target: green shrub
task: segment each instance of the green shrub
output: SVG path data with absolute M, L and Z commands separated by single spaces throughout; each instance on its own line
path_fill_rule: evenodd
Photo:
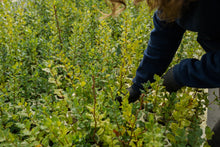
M 205 120 L 201 119 L 208 105 L 207 94 L 201 90 L 188 88 L 184 88 L 176 93 L 168 94 L 162 85 L 162 81 L 157 75 L 155 83 L 146 83 L 146 87 L 150 84 L 152 88 L 143 93 L 139 101 L 133 104 L 129 104 L 126 95 L 121 106 L 114 100 L 118 92 L 126 93 L 126 88 L 132 84 L 132 80 L 147 44 L 150 32 L 153 28 L 152 16 L 145 4 L 136 9 L 129 0 L 128 8 L 120 17 L 103 20 L 98 19 L 101 15 L 98 11 L 110 12 L 104 1 L 96 0 L 86 0 L 82 1 L 72 0 L 44 0 L 32 1 L 22 0 L 18 2 L 5 1 L 0 4 L 0 99 L 0 146 L 7 146 L 109 146 L 172 146 L 176 147 L 189 146 L 201 146 L 208 138 L 202 138 L 202 129 L 200 125 Z M 192 57 L 199 57 L 202 53 L 199 46 L 195 42 L 196 34 L 188 31 L 171 66 L 185 58 Z M 207 126 L 206 133 L 210 139 L 211 132 Z

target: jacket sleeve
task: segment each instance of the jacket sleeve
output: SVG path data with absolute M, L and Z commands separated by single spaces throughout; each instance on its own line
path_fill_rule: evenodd
M 136 76 L 133 80 L 133 88 L 137 89 L 141 88 L 142 90 L 143 88 L 142 84 L 147 82 L 148 81 L 154 82 L 153 78 L 154 74 L 161 75 L 165 72 L 173 58 L 173 57 L 177 50 L 182 39 L 182 37 L 185 31 L 185 29 L 181 28 L 176 22 L 168 23 L 159 19 L 157 15 L 158 11 L 156 11 L 153 17 L 154 27 L 154 28 L 151 33 L 150 38 L 147 49 L 144 51 L 144 55 L 142 60 L 136 72 Z
M 179 84 L 191 87 L 200 88 L 213 88 L 220 87 L 220 50 L 216 50 L 207 53 L 202 56 L 201 60 L 193 59 L 187 59 L 183 60 L 178 64 L 173 67 L 174 78 Z

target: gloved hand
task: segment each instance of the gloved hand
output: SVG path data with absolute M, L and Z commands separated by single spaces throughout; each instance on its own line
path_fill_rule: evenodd
M 163 84 L 165 86 L 167 91 L 171 93 L 171 92 L 175 92 L 183 87 L 183 85 L 181 85 L 176 82 L 174 78 L 173 69 L 174 68 L 172 68 L 168 70 L 166 74 L 162 77 L 164 79 Z
M 139 90 L 134 89 L 132 86 L 128 88 L 127 91 L 129 94 L 129 98 L 128 99 L 129 103 L 132 103 L 138 100 L 141 94 L 141 91 Z M 116 99 L 120 104 L 121 106 L 122 98 L 121 96 L 117 96 Z
M 175 81 L 173 73 L 173 68 L 172 68 L 168 70 L 166 74 L 162 77 L 164 79 L 163 84 L 166 88 L 167 91 L 171 93 L 171 92 L 175 92 L 183 87 L 184 86 L 179 84 Z M 129 103 L 136 102 L 134 101 L 138 100 L 141 94 L 141 91 L 136 89 L 137 88 L 133 88 L 133 86 L 132 86 L 127 89 L 129 94 L 129 98 L 128 99 Z M 121 105 L 122 99 L 122 97 L 121 96 L 117 96 L 116 99 Z

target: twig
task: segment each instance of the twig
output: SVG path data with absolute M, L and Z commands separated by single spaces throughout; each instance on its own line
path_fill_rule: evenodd
M 55 137 L 55 139 L 56 137 L 60 144 L 62 144 L 64 147 L 64 144 L 54 132 L 52 130 L 52 133 Z
M 139 112 L 142 110 L 143 100 L 144 94 L 142 94 L 140 100 L 140 107 L 136 112 L 135 116 L 135 120 L 132 125 L 131 136 L 128 142 L 128 146 L 129 145 L 132 139 L 134 131 L 135 126 L 138 116 Z
M 64 47 L 62 45 L 63 43 L 61 35 L 61 31 L 58 18 L 57 14 L 57 10 L 55 5 L 53 5 L 54 8 L 55 18 L 57 26 L 57 31 L 58 29 L 60 43 L 61 49 Z
M 93 115 L 95 123 L 95 126 L 93 135 L 93 139 L 96 144 L 97 144 L 97 142 L 95 138 L 95 135 L 97 126 L 96 113 L 95 114 L 96 110 L 96 97 L 95 84 L 95 80 L 94 76 L 92 76 L 92 80 L 93 82 L 92 87 L 94 100 L 93 112 L 94 110 Z
M 209 106 L 215 102 L 217 102 L 218 99 L 220 99 L 220 97 L 216 97 L 213 101 L 208 104 L 208 106 Z M 219 102 L 218 101 L 218 103 L 219 103 Z

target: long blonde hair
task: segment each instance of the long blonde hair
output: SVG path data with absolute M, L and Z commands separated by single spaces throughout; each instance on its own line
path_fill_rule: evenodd
M 182 9 L 191 2 L 197 0 L 146 0 L 147 3 L 150 8 L 150 10 L 156 9 L 160 10 L 159 17 L 164 20 L 169 21 L 173 21 L 181 16 Z M 125 0 L 106 0 L 106 2 L 111 8 L 112 12 L 109 14 L 104 14 L 104 17 L 115 16 L 116 16 L 126 9 L 126 4 Z M 134 0 L 134 4 L 137 5 L 142 1 L 145 1 L 143 0 Z

